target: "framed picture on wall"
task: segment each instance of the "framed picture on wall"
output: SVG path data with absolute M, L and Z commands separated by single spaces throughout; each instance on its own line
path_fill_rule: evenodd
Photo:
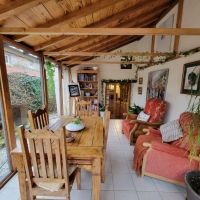
M 181 91 L 182 94 L 189 94 L 200 95 L 200 61 L 196 61 L 194 62 L 188 63 L 184 65 L 182 80 Z
M 132 56 L 122 56 L 121 61 L 124 62 L 128 62 L 132 61 Z M 121 64 L 121 69 L 132 69 L 132 64 Z
M 147 99 L 150 98 L 156 98 L 165 99 L 166 93 L 167 84 L 168 80 L 169 69 L 163 69 L 161 70 L 149 72 L 148 77 L 147 94 Z
M 141 95 L 142 95 L 142 87 L 138 87 L 138 94 Z
M 68 84 L 68 85 L 70 97 L 76 97 L 80 96 L 80 88 L 78 83 L 72 83 Z
M 159 35 L 157 36 L 156 37 L 156 51 L 161 52 L 166 52 L 171 51 L 172 45 L 172 36 L 170 35 Z M 174 18 L 175 20 L 174 14 L 171 15 L 164 21 L 159 25 L 158 24 L 158 28 L 173 28 L 174 22 Z
M 139 77 L 138 83 L 141 84 L 143 84 L 143 78 L 141 77 Z

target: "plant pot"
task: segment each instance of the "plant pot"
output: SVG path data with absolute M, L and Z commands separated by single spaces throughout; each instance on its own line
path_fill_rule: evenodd
M 105 112 L 106 111 L 100 111 L 100 115 L 103 119 L 104 118 Z
M 200 171 L 192 171 L 188 172 L 185 176 L 185 180 L 187 192 L 187 200 L 200 200 Z

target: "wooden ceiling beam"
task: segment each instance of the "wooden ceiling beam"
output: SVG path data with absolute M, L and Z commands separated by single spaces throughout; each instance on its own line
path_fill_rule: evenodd
M 152 51 L 154 52 L 94 52 L 96 51 L 92 52 L 79 51 L 81 52 L 76 51 L 78 52 L 65 52 L 59 53 L 53 52 L 49 52 L 43 55 L 55 56 L 58 55 L 78 56 L 165 56 L 169 55 L 169 53 L 157 52 Z
M 185 35 L 196 36 L 200 36 L 200 28 L 68 28 L 64 26 L 60 27 L 52 28 L 32 28 L 26 29 L 22 27 L 17 28 L 15 27 L 8 27 L 0 28 L 0 33 L 6 35 L 21 35 L 25 34 L 32 35 L 79 35 L 77 36 L 86 35 L 117 35 L 121 36 L 125 35 L 129 36 L 138 35 Z
M 131 37 L 131 38 L 124 41 L 124 40 L 120 42 L 119 41 L 116 43 L 111 45 L 113 46 L 108 48 L 108 46 L 99 48 L 99 50 L 106 51 L 111 51 L 121 47 L 128 44 L 132 42 L 136 42 L 135 41 L 140 39 L 141 37 L 142 36 L 138 37 Z M 80 57 L 79 60 L 84 61 L 86 61 L 94 59 L 94 57 Z M 70 67 L 77 66 L 75 65 L 67 65 Z
M 94 27 L 98 28 L 99 27 L 107 26 L 114 21 L 118 20 L 118 21 L 125 16 L 127 17 L 127 16 L 131 14 L 136 13 L 141 9 L 145 8 L 143 7 L 148 7 L 153 3 L 148 0 L 143 0 L 143 1 L 136 5 L 127 9 L 123 10 L 120 12 L 114 15 L 108 17 L 98 22 L 93 23 L 85 27 L 91 28 Z M 34 49 L 37 51 L 42 50 L 46 48 L 54 45 L 59 42 L 63 40 L 68 39 L 70 40 L 70 36 L 59 36 L 61 37 L 54 38 L 48 41 L 36 46 Z M 130 24 L 127 24 L 127 22 L 122 23 L 119 27 L 132 27 L 132 24 L 137 22 L 131 18 L 129 21 Z M 147 12 L 145 16 L 147 16 L 151 15 L 151 16 L 160 11 L 160 9 L 155 9 L 158 7 L 156 3 L 155 5 L 157 6 L 153 9 L 156 11 L 152 12 L 152 8 L 148 13 Z M 143 13 L 141 16 L 141 14 L 139 15 L 134 15 L 134 17 L 138 17 L 139 18 L 143 17 Z M 163 6 L 165 5 L 163 4 L 162 4 Z M 159 5 L 160 7 L 160 4 Z
M 96 49 L 102 46 L 104 47 L 108 45 L 108 44 L 112 44 L 119 41 L 119 39 L 123 39 L 122 38 L 121 36 L 108 36 L 105 40 L 105 38 L 100 41 L 98 41 L 95 43 L 91 45 L 92 44 L 86 44 L 88 45 L 82 48 L 76 49 L 74 50 L 79 51 L 89 51 L 98 50 Z M 64 59 L 68 57 L 69 56 L 60 56 L 55 60 L 59 61 Z M 151 27 L 155 25 L 155 23 L 151 23 L 153 24 L 147 24 Z M 126 39 L 128 38 L 130 37 L 126 37 Z M 146 25 L 145 23 L 144 26 Z
M 97 39 L 101 37 L 101 38 L 105 38 L 105 36 L 89 36 L 89 37 L 82 39 L 80 39 L 72 43 L 66 45 L 56 49 L 51 50 L 54 52 L 61 52 L 74 47 L 78 45 L 84 45 L 82 44 L 90 42 L 93 39 Z M 155 16 L 152 17 L 150 14 L 150 18 L 145 18 L 145 20 L 138 21 L 142 23 L 138 23 L 135 21 L 131 20 L 122 24 L 119 25 L 120 27 L 133 26 L 146 27 L 154 22 L 155 22 L 159 19 L 158 18 L 154 18 Z M 47 53 L 48 53 L 48 51 L 44 52 Z
M 41 27 L 45 28 L 52 27 L 57 27 L 64 24 L 67 24 L 73 21 L 83 17 L 91 14 L 99 10 L 103 9 L 121 1 L 124 1 L 122 0 L 111 0 L 113 1 L 107 0 L 100 0 L 102 1 L 98 1 L 98 3 L 94 3 L 90 5 L 66 14 L 66 15 L 60 17 L 55 19 L 53 19 L 43 24 L 38 25 L 37 28 L 41 28 Z M 19 37 L 16 37 L 15 40 L 19 42 L 20 42 L 26 39 L 30 36 L 23 35 Z M 29 30 L 28 28 L 27 30 Z M 26 34 L 25 32 L 24 34 Z
M 8 3 L 7 2 L 5 6 L 0 6 L 0 20 L 2 20 L 6 19 L 23 11 L 36 6 L 37 5 L 41 3 L 43 3 L 49 0 L 19 0 L 17 1 L 12 1 Z
M 126 43 L 130 42 L 129 43 L 136 40 L 138 38 L 135 36 L 131 36 L 124 38 L 118 36 L 114 38 L 110 38 L 108 43 L 108 40 L 106 40 L 102 41 L 100 45 L 100 43 L 96 43 L 96 44 L 92 46 L 88 46 L 87 50 L 90 51 L 98 50 L 99 51 L 103 50 L 104 51 L 109 47 L 110 49 L 110 46 L 114 47 L 118 44 L 124 43 L 123 44 L 126 42 Z M 76 56 L 68 57 L 70 56 L 67 56 L 63 57 L 59 57 L 61 58 L 56 60 L 60 60 L 59 61 L 67 58 L 69 60 L 67 61 L 76 60 L 78 59 L 79 60 L 84 59 L 91 58 L 91 56 L 89 57 L 81 58 L 83 57 Z
M 65 64 L 69 65 L 73 64 L 82 65 L 89 65 L 104 64 L 146 64 L 150 63 L 148 61 L 146 62 L 128 61 L 130 62 L 116 61 L 63 61 L 62 64 Z
M 88 51 L 96 49 L 101 46 L 104 45 L 109 44 L 107 43 L 111 43 L 119 39 L 120 38 L 122 37 L 118 36 L 114 36 L 112 37 L 110 36 L 106 38 L 105 37 L 102 39 L 95 42 L 91 45 L 92 44 L 88 44 L 85 46 L 80 48 L 76 48 L 75 50 L 82 51 Z M 68 56 L 60 56 L 56 58 L 55 59 L 59 61 L 63 59 L 70 57 Z

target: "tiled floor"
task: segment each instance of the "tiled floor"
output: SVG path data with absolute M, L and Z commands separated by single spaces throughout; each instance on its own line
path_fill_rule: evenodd
M 124 135 L 121 134 L 121 120 L 111 120 L 109 132 L 108 144 L 107 157 L 106 175 L 106 179 L 105 183 L 101 187 L 101 199 L 104 200 L 166 200 L 170 199 L 175 200 L 185 200 L 185 189 L 182 187 L 161 181 L 148 177 L 141 178 L 137 177 L 135 173 L 132 169 L 133 147 L 129 146 L 128 142 Z M 75 185 L 71 193 L 71 200 L 91 200 L 91 176 L 89 172 L 82 171 L 81 179 L 82 188 L 80 191 L 76 190 L 76 186 Z M 19 200 L 19 192 L 18 188 L 17 175 L 0 191 L 0 200 Z

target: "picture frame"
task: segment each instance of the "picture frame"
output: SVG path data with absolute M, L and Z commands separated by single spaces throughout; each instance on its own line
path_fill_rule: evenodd
M 149 72 L 148 77 L 147 92 L 146 97 L 147 99 L 152 98 L 158 98 L 164 100 L 166 95 L 167 86 L 168 80 L 169 70 L 167 67 L 166 69 L 156 70 L 158 71 L 153 71 Z
M 121 59 L 122 62 L 128 62 L 132 61 L 132 56 L 122 56 Z M 121 64 L 121 69 L 132 69 L 132 64 Z
M 143 84 L 143 77 L 139 77 L 138 82 L 140 85 Z
M 200 95 L 200 61 L 197 61 L 193 62 L 184 64 L 182 79 L 181 89 L 181 93 L 184 94 Z
M 142 90 L 143 88 L 142 87 L 138 87 L 138 95 L 142 95 Z
M 80 95 L 80 87 L 78 83 L 72 83 L 68 84 L 68 85 L 70 97 L 79 97 Z

